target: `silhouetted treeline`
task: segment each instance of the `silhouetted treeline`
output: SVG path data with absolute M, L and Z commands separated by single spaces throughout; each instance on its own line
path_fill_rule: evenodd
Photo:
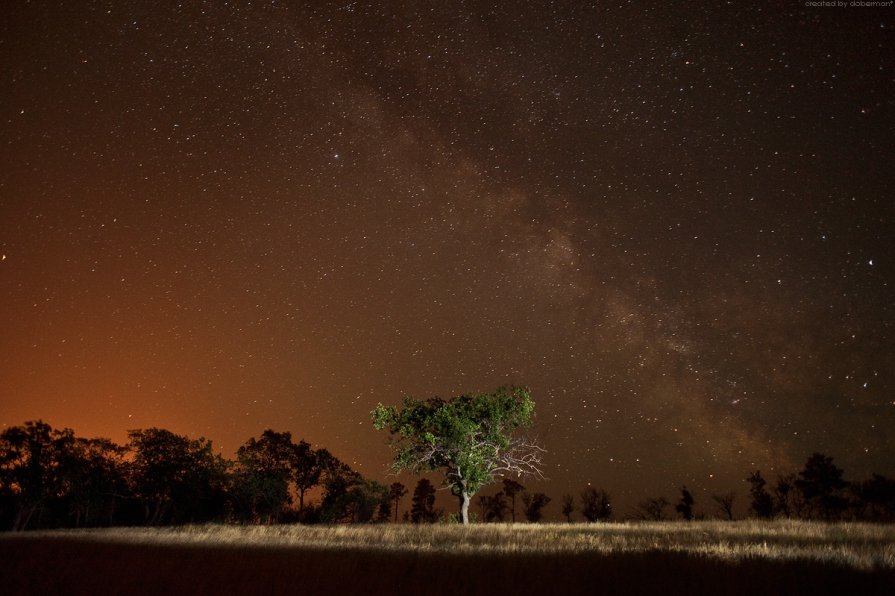
M 481 516 L 481 520 L 485 522 L 501 522 L 508 521 L 516 523 L 516 496 L 520 494 L 522 505 L 522 512 L 527 522 L 536 523 L 543 519 L 543 509 L 551 502 L 551 498 L 544 493 L 539 492 L 529 493 L 522 484 L 510 478 L 504 478 L 502 482 L 502 489 L 491 496 L 480 495 L 478 499 Z
M 757 469 L 747 479 L 750 485 L 750 513 L 756 517 L 767 518 L 777 517 L 828 520 L 847 520 L 891 522 L 895 521 L 895 480 L 875 473 L 869 479 L 862 481 L 848 481 L 843 478 L 844 471 L 833 463 L 833 458 L 821 453 L 814 453 L 807 460 L 803 468 L 798 472 L 777 476 L 773 483 L 769 483 Z
M 396 520 L 399 501 L 409 491 L 397 481 L 389 487 L 365 478 L 322 448 L 316 449 L 302 440 L 294 442 L 290 433 L 268 430 L 240 446 L 233 461 L 213 452 L 211 442 L 203 438 L 196 440 L 163 429 L 153 428 L 130 431 L 128 444 L 121 446 L 107 439 L 77 437 L 71 429 L 58 430 L 38 420 L 0 432 L 0 529 L 24 530 L 33 528 L 179 524 L 214 521 L 244 523 L 355 523 Z M 756 517 L 893 522 L 895 518 L 895 480 L 878 474 L 859 482 L 848 482 L 831 457 L 815 452 L 798 472 L 780 475 L 770 483 L 757 469 L 749 477 L 749 514 Z M 522 514 L 528 522 L 539 522 L 551 499 L 545 493 L 528 493 L 520 483 L 505 478 L 501 492 L 479 498 L 481 521 L 516 521 L 517 495 L 521 495 Z M 614 514 L 608 492 L 589 487 L 581 492 L 578 508 L 572 495 L 563 495 L 561 512 L 570 523 L 576 510 L 588 521 L 608 521 Z M 429 524 L 443 518 L 444 512 L 435 508 L 435 487 L 425 477 L 416 484 L 405 520 Z M 661 496 L 638 503 L 634 517 L 649 520 L 665 519 L 670 502 Z M 684 486 L 675 510 L 683 519 L 699 518 L 691 492 Z M 711 496 L 722 518 L 733 519 L 734 492 Z M 309 490 L 317 499 L 309 503 Z
M 756 470 L 745 480 L 750 484 L 748 516 L 768 519 L 779 518 L 838 521 L 895 522 L 895 480 L 875 473 L 865 481 L 848 481 L 843 478 L 843 470 L 833 464 L 833 458 L 820 453 L 813 453 L 800 471 L 778 476 L 772 485 Z M 609 494 L 589 487 L 581 495 L 581 513 L 587 521 L 605 521 L 611 517 Z M 663 496 L 641 500 L 634 509 L 630 518 L 648 521 L 669 520 L 673 514 L 668 513 L 671 502 Z M 706 519 L 706 513 L 697 513 L 695 499 L 686 486 L 681 486 L 679 499 L 673 508 L 681 520 Z M 716 511 L 714 516 L 733 521 L 736 492 L 732 491 L 721 494 L 711 494 L 711 500 Z M 576 509 L 572 495 L 563 495 L 562 513 L 570 523 Z
M 305 441 L 294 442 L 290 433 L 265 430 L 259 438 L 251 438 L 238 450 L 234 461 L 213 452 L 210 440 L 194 440 L 157 427 L 130 431 L 128 444 L 120 446 L 107 439 L 88 439 L 76 436 L 71 429 L 56 430 L 40 420 L 5 429 L 0 435 L 0 528 L 18 530 L 31 528 L 177 524 L 216 521 L 251 523 L 306 522 L 362 522 L 390 519 L 393 496 L 388 487 L 364 478 L 324 449 L 315 449 Z M 308 490 L 319 492 L 319 501 L 311 505 L 306 500 Z

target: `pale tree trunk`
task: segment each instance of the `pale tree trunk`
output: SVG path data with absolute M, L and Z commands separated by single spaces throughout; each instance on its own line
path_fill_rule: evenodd
M 469 516 L 468 511 L 471 498 L 472 495 L 468 493 L 468 482 L 463 477 L 460 469 L 458 467 L 457 472 L 457 480 L 454 487 L 455 488 L 454 493 L 457 497 L 459 501 L 459 512 L 462 525 L 469 525 Z
M 463 488 L 458 496 L 460 503 L 460 512 L 461 520 L 463 525 L 469 525 L 469 517 L 468 512 L 470 501 L 470 495 Z

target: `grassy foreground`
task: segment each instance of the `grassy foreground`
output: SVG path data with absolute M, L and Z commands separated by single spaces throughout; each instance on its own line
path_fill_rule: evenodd
M 0 591 L 7 594 L 182 594 L 494 594 L 758 594 L 895 594 L 895 527 L 865 524 L 743 521 L 727 522 L 601 524 L 481 525 L 466 528 L 451 525 L 285 526 L 193 526 L 173 528 L 133 528 L 0 534 Z

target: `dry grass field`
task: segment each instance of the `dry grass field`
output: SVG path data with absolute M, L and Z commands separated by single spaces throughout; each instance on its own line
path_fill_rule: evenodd
M 417 594 L 723 594 L 895 594 L 895 527 L 882 525 L 744 521 L 732 522 L 505 525 L 477 525 L 466 528 L 454 525 L 276 526 L 201 526 L 58 531 L 0 535 L 1 593 L 11 594 Z

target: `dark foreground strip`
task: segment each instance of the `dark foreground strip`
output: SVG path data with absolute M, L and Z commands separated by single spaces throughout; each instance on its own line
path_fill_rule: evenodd
M 294 548 L 111 544 L 68 538 L 30 537 L 26 534 L 0 537 L 0 593 L 12 595 L 154 595 L 299 594 L 303 596 L 360 594 L 393 596 L 403 594 L 467 596 L 477 594 L 500 595 L 523 595 L 618 594 L 624 596 L 660 594 L 769 596 L 775 594 L 895 595 L 895 571 L 868 572 L 807 562 L 745 561 L 737 564 L 673 553 L 549 555 L 492 555 L 425 553 L 395 553 L 357 550 L 327 551 Z

